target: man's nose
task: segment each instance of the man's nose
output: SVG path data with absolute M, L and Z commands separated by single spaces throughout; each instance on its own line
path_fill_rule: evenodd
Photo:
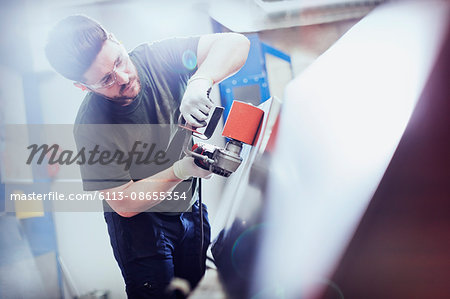
M 118 71 L 116 73 L 117 83 L 120 85 L 128 84 L 129 80 L 129 76 L 126 72 Z

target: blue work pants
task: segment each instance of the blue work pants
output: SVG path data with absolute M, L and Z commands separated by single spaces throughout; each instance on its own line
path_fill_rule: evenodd
M 188 281 L 192 289 L 196 286 L 204 274 L 205 268 L 206 252 L 210 242 L 210 228 L 206 206 L 203 204 L 204 235 L 202 249 L 199 206 L 198 201 L 192 206 L 192 212 L 186 212 L 179 215 L 169 215 L 161 213 L 141 213 L 128 219 L 110 211 L 104 214 L 107 224 L 114 255 L 118 263 L 125 281 L 128 298 L 174 298 L 173 294 L 167 293 L 167 288 L 173 277 L 181 278 Z

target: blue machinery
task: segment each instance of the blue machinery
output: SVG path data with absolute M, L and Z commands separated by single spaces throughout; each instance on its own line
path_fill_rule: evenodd
M 292 72 L 291 60 L 290 56 L 260 41 L 258 34 L 249 34 L 247 36 L 251 43 L 249 54 L 246 63 L 239 72 L 223 81 L 219 85 L 222 106 L 225 108 L 224 117 L 225 120 L 231 107 L 233 100 L 240 100 L 257 105 L 269 99 L 271 95 L 270 93 L 266 65 L 266 54 L 272 55 L 289 63 Z

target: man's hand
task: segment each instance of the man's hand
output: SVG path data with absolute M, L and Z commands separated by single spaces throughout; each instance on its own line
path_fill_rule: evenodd
M 173 168 L 173 169 L 175 176 L 182 180 L 185 180 L 191 177 L 196 177 L 208 179 L 212 176 L 212 172 L 209 171 L 199 167 L 194 163 L 194 158 L 192 157 L 185 157 L 180 160 L 174 163 Z
M 180 111 L 182 115 L 188 124 L 197 128 L 206 126 L 205 120 L 207 119 L 210 109 L 214 106 L 212 102 L 209 98 L 210 91 L 213 84 L 213 80 L 205 77 L 199 76 L 194 75 L 188 82 L 188 84 L 180 105 Z

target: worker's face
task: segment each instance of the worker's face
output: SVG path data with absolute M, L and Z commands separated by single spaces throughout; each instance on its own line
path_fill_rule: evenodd
M 140 83 L 136 68 L 130 59 L 124 47 L 116 41 L 108 38 L 104 43 L 101 50 L 88 70 L 84 73 L 85 82 L 84 82 L 87 88 L 96 93 L 116 101 L 121 100 L 132 99 L 136 97 L 140 90 Z

